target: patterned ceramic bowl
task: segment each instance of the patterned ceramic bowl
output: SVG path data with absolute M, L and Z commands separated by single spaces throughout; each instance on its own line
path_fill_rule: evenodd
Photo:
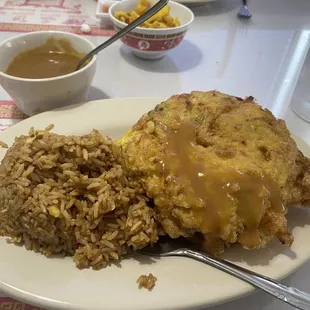
M 137 27 L 131 32 L 123 37 L 121 40 L 125 45 L 132 49 L 133 53 L 140 58 L 149 59 L 156 59 L 160 58 L 168 51 L 178 46 L 183 39 L 186 32 L 194 19 L 194 15 L 190 9 L 181 4 L 171 1 L 169 2 L 170 10 L 170 15 L 173 17 L 178 17 L 182 26 L 171 28 L 158 29 Z M 109 14 L 115 29 L 118 31 L 127 25 L 114 17 L 114 13 L 118 11 L 122 11 L 126 12 L 133 11 L 139 1 L 140 0 L 125 0 L 114 4 L 110 7 Z

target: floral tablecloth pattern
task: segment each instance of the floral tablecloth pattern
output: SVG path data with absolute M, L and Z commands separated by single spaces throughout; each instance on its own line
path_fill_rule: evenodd
M 0 297 L 0 310 L 43 310 L 43 309 L 33 306 L 22 303 L 15 300 L 11 298 L 7 297 Z
M 87 35 L 102 36 L 109 36 L 113 34 L 113 29 L 104 29 L 95 15 L 96 7 L 96 1 L 92 0 L 2 0 L 0 3 L 0 31 L 11 32 L 27 32 L 41 30 L 52 30 L 69 31 L 75 33 L 83 33 L 81 30 L 81 25 L 86 24 L 90 26 L 91 32 Z
M 22 113 L 16 106 L 13 101 L 4 100 L 0 100 L 0 131 L 2 131 L 17 123 L 22 120 L 26 118 L 27 116 Z M 1 307 L 0 310 L 2 310 Z

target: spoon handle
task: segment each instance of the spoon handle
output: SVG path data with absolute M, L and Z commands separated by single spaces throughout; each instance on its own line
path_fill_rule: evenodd
M 85 61 L 86 61 L 90 58 L 98 53 L 103 49 L 107 47 L 141 24 L 157 13 L 159 11 L 166 5 L 168 4 L 169 0 L 159 0 L 158 2 L 138 18 L 124 28 L 122 29 L 109 39 L 94 49 L 83 58 L 79 63 L 77 67 L 77 71 L 81 68 Z
M 287 303 L 299 309 L 304 310 L 310 310 L 310 294 L 302 291 L 295 288 L 284 285 L 279 282 L 246 269 L 224 260 L 210 256 L 210 255 L 188 249 L 182 249 L 184 248 L 169 252 L 169 256 L 183 256 L 191 258 L 212 266 L 244 281 Z

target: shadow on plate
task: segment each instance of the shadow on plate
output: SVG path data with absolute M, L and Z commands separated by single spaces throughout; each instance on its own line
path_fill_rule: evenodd
M 157 263 L 160 258 L 161 257 L 154 257 L 140 254 L 137 252 L 133 252 L 135 253 L 128 254 L 122 257 L 120 261 L 111 261 L 109 265 L 114 265 L 120 268 L 121 268 L 124 261 L 129 260 L 133 260 L 137 261 L 140 265 L 151 265 Z
M 290 248 L 281 244 L 278 240 L 272 240 L 266 248 L 261 249 L 253 251 L 249 251 L 242 248 L 238 245 L 234 246 L 225 252 L 222 257 L 230 261 L 235 262 L 244 262 L 251 266 L 268 265 L 273 258 L 281 254 L 286 256 L 293 260 L 296 258 L 296 253 Z M 310 224 L 309 210 L 302 208 L 297 207 L 295 208 L 291 207 L 287 216 L 288 222 L 288 227 L 290 231 L 298 227 L 303 227 Z
M 139 262 L 139 264 L 144 265 L 150 265 L 156 263 L 160 260 L 160 257 L 156 257 L 144 255 L 137 253 L 135 253 L 128 258 L 133 259 Z
M 133 55 L 129 48 L 123 45 L 120 51 L 121 57 L 130 64 L 142 70 L 150 72 L 165 73 L 178 73 L 190 70 L 198 66 L 202 59 L 202 53 L 200 49 L 195 45 L 191 43 L 185 39 L 178 47 L 168 53 L 163 58 L 155 60 L 147 60 L 141 59 Z
M 276 256 L 281 254 L 286 256 L 293 260 L 296 258 L 296 253 L 288 247 L 283 245 L 277 240 L 272 240 L 266 248 L 251 251 L 244 249 L 239 245 L 235 245 L 225 252 L 221 257 L 228 260 L 232 262 L 244 262 L 250 266 L 264 266 L 269 265 L 270 261 Z

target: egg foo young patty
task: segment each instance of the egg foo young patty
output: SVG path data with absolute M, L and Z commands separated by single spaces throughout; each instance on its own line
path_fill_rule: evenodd
M 153 199 L 157 222 L 162 226 L 163 231 L 172 238 L 185 237 L 202 237 L 201 245 L 203 249 L 214 254 L 221 254 L 228 246 L 238 243 L 246 249 L 256 249 L 264 247 L 274 238 L 289 246 L 293 241 L 293 237 L 288 229 L 286 215 L 288 205 L 309 205 L 310 197 L 310 160 L 299 151 L 286 126 L 284 121 L 275 118 L 272 113 L 258 105 L 252 97 L 242 99 L 215 91 L 203 92 L 196 91 L 189 94 L 174 95 L 141 117 L 135 125 L 121 138 L 114 143 L 121 150 L 129 174 L 141 182 L 149 197 Z
M 96 130 L 85 136 L 64 136 L 51 133 L 47 130 L 37 131 L 31 129 L 28 136 L 23 136 L 16 138 L 14 144 L 7 152 L 0 167 L 0 236 L 10 237 L 14 243 L 24 244 L 27 249 L 42 253 L 47 256 L 55 254 L 72 255 L 75 263 L 79 268 L 85 268 L 90 266 L 96 269 L 104 266 L 110 261 L 119 259 L 131 249 L 136 250 L 157 241 L 157 229 L 153 214 L 153 210 L 147 206 L 147 200 L 139 183 L 126 177 L 123 169 L 118 163 L 113 151 L 112 140 L 102 135 Z

